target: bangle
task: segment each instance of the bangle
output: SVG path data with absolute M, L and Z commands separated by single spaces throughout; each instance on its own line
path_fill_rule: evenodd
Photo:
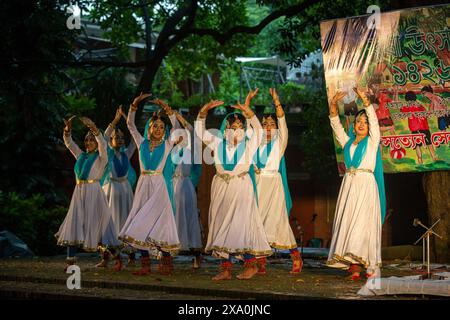
M 136 111 L 138 108 L 136 105 L 132 104 L 130 106 L 130 111 Z
M 112 122 L 108 125 L 112 127 L 111 128 L 115 129 L 114 128 L 117 126 Z
M 96 131 L 92 130 L 90 131 L 95 135 L 93 136 L 98 136 L 100 134 L 100 130 L 96 129 Z
M 71 135 L 71 131 L 69 129 L 68 131 L 64 130 L 64 133 L 63 133 L 65 137 L 69 137 Z

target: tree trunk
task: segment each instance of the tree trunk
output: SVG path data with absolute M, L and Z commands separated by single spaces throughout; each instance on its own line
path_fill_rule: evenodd
M 432 236 L 433 251 L 436 262 L 442 263 L 445 262 L 450 262 L 450 198 L 450 171 L 436 171 L 432 172 L 424 173 L 423 178 L 423 185 L 427 200 L 428 214 L 429 219 L 428 224 L 430 226 L 439 219 L 442 219 L 440 221 L 433 230 L 443 238 L 441 239 L 435 236 Z

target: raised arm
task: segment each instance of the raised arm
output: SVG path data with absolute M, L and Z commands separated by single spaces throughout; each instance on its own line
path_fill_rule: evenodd
M 77 144 L 73 141 L 70 132 L 67 136 L 64 132 L 63 138 L 66 146 L 76 159 L 77 159 L 82 152 L 82 151 Z
M 105 166 L 108 161 L 107 144 L 103 136 L 100 131 L 92 120 L 86 117 L 80 117 L 80 119 L 83 123 L 84 125 L 88 127 L 91 132 L 94 136 L 96 140 L 98 145 L 99 157 L 104 164 L 105 164 Z
M 249 162 L 250 163 L 252 162 L 254 154 L 260 145 L 263 139 L 264 133 L 261 124 L 259 120 L 250 107 L 251 101 L 256 95 L 259 90 L 258 88 L 255 90 L 250 90 L 246 98 L 244 105 L 239 103 L 231 107 L 241 110 L 252 130 L 247 130 L 251 135 L 247 144 L 246 149 L 247 153 L 251 158 Z
M 76 159 L 77 159 L 82 152 L 78 145 L 73 141 L 71 136 L 72 120 L 76 117 L 74 116 L 73 116 L 67 120 L 68 121 L 64 120 L 65 126 L 63 134 L 63 139 L 66 146 Z
M 138 131 L 135 124 L 135 115 L 138 107 L 140 103 L 152 95 L 150 94 L 145 94 L 141 93 L 138 97 L 136 97 L 130 107 L 127 118 L 127 126 L 130 132 L 130 133 L 134 140 L 137 147 L 139 147 L 144 139 L 143 137 Z
M 278 135 L 280 143 L 280 147 L 281 149 L 279 153 L 284 154 L 288 141 L 288 131 L 285 117 L 285 113 L 280 102 L 279 97 L 275 89 L 270 87 L 269 92 L 272 97 L 275 106 L 277 119 L 278 129 Z
M 105 166 L 108 161 L 107 144 L 107 143 L 100 131 L 98 131 L 94 133 L 94 135 L 98 145 L 99 157 L 105 164 Z
M 254 113 L 249 120 L 249 123 L 252 128 L 252 135 L 251 135 L 247 145 L 248 154 L 253 158 L 254 153 L 256 152 L 258 148 L 261 144 L 264 136 L 264 132 L 260 122 L 256 115 Z
M 127 118 L 127 126 L 130 133 L 136 145 L 140 145 L 144 139 L 137 129 L 135 123 L 135 118 L 136 110 L 134 110 L 131 108 L 130 107 Z
M 122 115 L 123 115 L 122 106 L 123 105 L 120 105 L 116 112 L 115 117 L 111 123 L 109 124 L 104 133 L 105 140 L 108 142 L 110 141 L 113 130 L 114 130 L 119 122 Z
M 347 142 L 348 142 L 349 138 L 342 125 L 339 118 L 338 112 L 338 108 L 337 103 L 347 94 L 344 92 L 337 91 L 336 93 L 329 103 L 329 115 L 331 126 L 338 142 L 341 146 L 342 147 L 344 147 Z
M 366 94 L 363 90 L 359 88 L 355 88 L 354 90 L 358 95 L 362 101 L 364 105 L 366 112 L 368 120 L 369 126 L 369 138 L 372 142 L 374 144 L 378 145 L 380 142 L 380 136 L 381 138 L 378 120 L 375 111 Z
M 200 110 L 196 121 L 194 125 L 195 129 L 195 133 L 206 145 L 210 146 L 212 144 L 216 144 L 221 140 L 217 137 L 206 130 L 206 119 L 208 111 L 214 108 L 223 104 L 223 102 L 218 100 L 212 100 L 204 105 Z
M 331 126 L 338 142 L 341 147 L 343 148 L 348 141 L 349 137 L 345 131 L 345 130 L 342 125 L 340 119 L 338 115 L 334 116 L 329 115 Z

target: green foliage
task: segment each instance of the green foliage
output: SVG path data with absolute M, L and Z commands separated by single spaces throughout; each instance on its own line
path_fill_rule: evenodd
M 309 95 L 308 100 L 303 100 L 303 110 L 301 114 L 301 122 L 305 124 L 306 128 L 301 134 L 299 142 L 305 159 L 302 163 L 303 168 L 314 177 L 320 179 L 326 179 L 330 177 L 336 177 L 337 174 L 335 153 L 334 149 L 333 136 L 328 117 L 328 104 L 325 87 L 321 90 L 315 91 L 309 91 L 305 96 Z
M 67 208 L 60 206 L 49 208 L 45 207 L 45 198 L 40 194 L 35 194 L 26 198 L 21 196 L 16 193 L 4 193 L 0 191 L 0 222 L 1 230 L 7 230 L 13 233 L 26 243 L 33 252 L 38 255 L 53 255 L 61 252 L 61 248 L 56 246 L 56 240 L 54 236 L 63 220 L 67 212 Z
M 234 61 L 234 59 L 227 59 L 224 64 L 219 67 L 220 73 L 220 82 L 217 91 L 218 99 L 224 101 L 227 105 L 236 103 L 239 98 L 240 91 L 239 76 L 239 66 Z
M 0 119 L 0 149 L 2 150 L 0 160 L 0 190 L 17 192 L 27 195 L 38 193 L 44 194 L 46 200 L 56 201 L 63 199 L 60 191 L 56 190 L 52 175 L 59 161 L 55 148 L 63 126 L 62 118 L 66 112 L 62 95 L 61 88 L 66 79 L 60 68 L 47 61 L 58 61 L 71 59 L 72 44 L 78 33 L 76 30 L 69 30 L 66 25 L 65 1 L 46 1 L 32 2 L 21 0 L 17 1 L 0 1 L 0 34 L 2 34 L 2 48 L 0 59 L 2 63 L 0 78 L 0 106 L 3 115 Z M 38 61 L 32 63 L 25 61 Z
M 94 109 L 95 109 L 96 105 L 95 99 L 93 98 L 88 97 L 84 95 L 68 95 L 64 97 L 64 99 L 67 105 L 67 112 L 70 114 L 83 114 Z
M 65 101 L 67 105 L 67 116 L 74 114 L 80 116 L 87 116 L 93 120 L 100 129 L 104 130 L 112 120 L 119 105 L 123 105 L 125 110 L 134 98 L 135 87 L 127 78 L 129 75 L 128 70 L 123 68 L 109 68 L 100 71 L 69 69 L 67 73 L 71 79 L 71 82 L 75 85 L 73 89 L 73 94 L 65 96 Z M 74 131 L 86 131 L 86 129 L 79 121 L 74 121 Z M 119 125 L 125 128 L 125 124 L 123 120 Z

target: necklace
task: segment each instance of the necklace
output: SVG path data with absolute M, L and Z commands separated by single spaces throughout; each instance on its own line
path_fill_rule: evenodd
M 162 144 L 162 143 L 164 140 L 165 139 L 162 139 L 158 140 L 151 140 L 151 145 L 150 147 L 152 151 L 157 147 Z

